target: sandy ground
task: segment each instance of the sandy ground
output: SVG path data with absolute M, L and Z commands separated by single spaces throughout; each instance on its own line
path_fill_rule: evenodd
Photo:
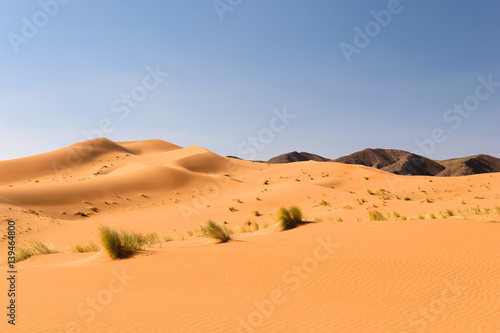
M 0 332 L 385 332 L 500 332 L 500 207 L 500 173 L 451 178 L 400 176 L 367 167 L 329 162 L 300 162 L 278 166 L 225 158 L 200 147 L 181 147 L 158 140 L 116 143 L 105 139 L 96 139 L 37 156 L 0 162 L 0 227 L 3 235 L 0 245 L 1 258 L 7 258 L 7 218 L 16 221 L 18 247 L 38 241 L 54 244 L 62 253 L 35 256 L 17 264 L 16 326 L 7 324 L 8 266 L 0 266 L 0 292 L 3 311 Z M 110 260 L 104 252 L 70 253 L 70 246 L 98 240 L 97 230 L 101 224 L 143 233 L 166 232 L 174 241 L 153 245 L 130 259 Z M 299 205 L 310 223 L 283 233 L 276 230 L 274 216 L 281 205 Z M 209 219 L 228 224 L 236 233 L 234 241 L 220 245 L 196 236 L 195 230 Z M 385 220 L 370 220 L 369 212 L 380 211 Z M 77 216 L 76 212 L 85 213 L 88 217 Z

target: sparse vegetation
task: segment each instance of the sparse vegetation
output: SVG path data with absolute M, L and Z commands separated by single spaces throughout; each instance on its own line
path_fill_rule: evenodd
M 257 216 L 258 217 L 262 215 L 262 214 L 258 212 L 260 211 L 255 210 L 253 212 L 252 210 L 252 215 Z
M 82 217 L 88 217 L 89 215 L 81 211 L 76 211 L 78 212 L 74 213 L 74 215 Z
M 374 221 L 381 221 L 386 220 L 386 219 L 381 212 L 377 211 L 368 211 L 368 216 L 369 220 Z
M 402 198 L 404 199 L 402 200 L 409 201 L 412 199 L 410 197 L 406 196 Z
M 208 237 L 216 240 L 220 243 L 224 243 L 229 241 L 231 240 L 231 236 L 233 232 L 230 228 L 224 225 L 220 225 L 210 219 L 211 220 L 208 220 L 206 225 L 201 227 L 204 235 Z
M 96 252 L 100 251 L 100 247 L 94 242 L 92 241 L 85 245 L 75 245 L 71 247 L 70 252 L 77 253 Z
M 129 232 L 123 231 L 119 232 L 114 228 L 107 226 L 101 225 L 99 228 L 99 232 L 101 243 L 105 250 L 112 259 L 127 258 L 131 256 L 140 250 L 141 246 L 145 244 L 145 238 L 140 234 Z
M 233 212 L 237 211 L 237 209 L 232 206 L 228 208 L 228 211 Z
M 28 245 L 19 247 L 16 251 L 15 258 L 15 262 L 19 262 L 27 259 L 32 256 L 42 254 L 46 254 L 57 253 L 59 252 L 56 248 L 49 244 L 44 243 L 40 241 L 38 241 Z
M 301 224 L 303 220 L 303 216 L 302 212 L 300 208 L 296 206 L 292 206 L 288 208 L 282 207 L 278 209 L 277 215 L 277 219 L 280 230 L 287 230 L 295 228 L 300 224 Z
M 98 211 L 99 213 L 99 209 L 96 207 L 91 207 L 90 210 L 97 213 Z

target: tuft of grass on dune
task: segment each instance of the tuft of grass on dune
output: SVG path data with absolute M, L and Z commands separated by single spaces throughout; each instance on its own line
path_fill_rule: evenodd
M 146 238 L 142 234 L 126 231 L 118 231 L 114 228 L 103 225 L 102 224 L 99 228 L 99 234 L 102 246 L 110 257 L 114 259 L 126 258 L 130 257 L 139 251 L 147 242 Z
M 288 208 L 284 207 L 281 207 L 278 209 L 276 218 L 278 222 L 279 229 L 283 231 L 295 228 L 301 224 L 302 224 L 304 218 L 302 212 L 300 208 L 296 206 L 292 206 Z
M 100 251 L 100 249 L 99 245 L 92 241 L 87 244 L 83 245 L 75 245 L 71 247 L 70 252 L 77 253 L 96 252 Z
M 203 234 L 207 237 L 214 239 L 218 241 L 218 243 L 224 243 L 230 241 L 232 238 L 233 231 L 228 227 L 224 225 L 220 225 L 213 221 L 214 220 L 209 219 L 206 225 L 201 227 Z
M 377 211 L 368 211 L 368 214 L 369 220 L 374 221 L 381 221 L 386 220 L 386 219 L 381 212 Z
M 29 245 L 19 247 L 16 251 L 15 262 L 17 262 L 25 260 L 32 256 L 36 255 L 45 254 L 58 253 L 59 251 L 54 247 L 50 244 L 47 244 L 40 241 L 37 241 Z

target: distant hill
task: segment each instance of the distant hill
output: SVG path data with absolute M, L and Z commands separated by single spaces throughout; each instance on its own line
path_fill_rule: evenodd
M 358 164 L 376 168 L 396 174 L 407 175 L 422 175 L 433 176 L 438 174 L 446 168 L 438 163 L 422 156 L 405 151 L 392 149 L 370 149 L 370 148 L 333 160 L 336 162 L 348 164 Z
M 310 160 L 323 162 L 326 161 L 330 161 L 330 159 L 317 155 L 305 152 L 300 152 L 295 151 L 287 153 L 275 157 L 268 160 L 267 163 L 275 164 L 280 163 L 288 163 L 302 161 L 308 161 Z
M 362 165 L 379 169 L 396 174 L 405 175 L 418 175 L 448 177 L 470 175 L 495 172 L 500 172 L 500 158 L 482 154 L 468 157 L 443 160 L 432 160 L 428 158 L 402 150 L 377 148 L 375 149 L 368 148 L 333 160 L 317 155 L 305 152 L 299 152 L 295 151 L 283 154 L 270 159 L 267 163 L 279 164 L 280 163 L 290 163 L 302 161 L 318 161 L 325 162 L 330 161 L 347 164 L 353 164 Z
M 446 168 L 436 176 L 444 176 L 445 177 L 456 176 L 472 175 L 476 174 L 496 172 L 500 172 L 500 159 L 489 155 L 479 154 L 481 155 L 477 155 L 468 157 L 451 159 L 441 161 L 437 161 Z

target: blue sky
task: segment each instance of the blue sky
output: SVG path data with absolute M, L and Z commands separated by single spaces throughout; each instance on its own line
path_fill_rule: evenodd
M 49 151 L 84 140 L 100 131 L 114 142 L 157 138 L 184 146 L 199 145 L 222 155 L 235 155 L 263 160 L 291 150 L 306 151 L 334 158 L 367 148 L 391 148 L 421 152 L 435 160 L 484 153 L 500 157 L 500 85 L 500 46 L 498 42 L 500 1 L 458 1 L 404 0 L 398 1 L 252 0 L 141 1 L 53 0 L 29 1 L 0 0 L 0 161 Z M 283 124 L 272 120 L 283 110 L 294 116 Z M 167 74 L 155 82 L 148 72 L 155 70 Z M 465 104 L 471 111 L 453 112 L 453 104 Z M 137 99 L 126 105 L 121 98 L 134 92 Z M 348 45 L 358 50 L 346 57 L 341 45 Z M 478 87 L 484 80 L 492 82 L 488 87 Z M 106 134 L 100 130 L 103 121 Z

